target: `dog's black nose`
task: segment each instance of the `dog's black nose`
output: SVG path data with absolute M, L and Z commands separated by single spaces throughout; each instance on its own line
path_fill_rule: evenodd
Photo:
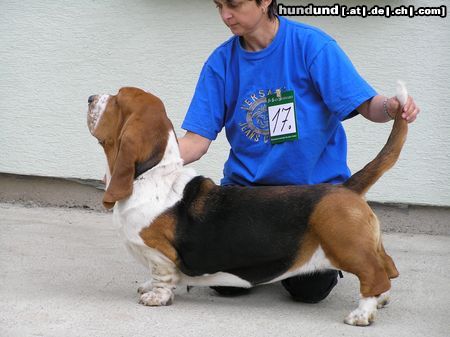
M 89 104 L 93 102 L 95 98 L 95 95 L 93 95 L 88 98 L 88 102 Z

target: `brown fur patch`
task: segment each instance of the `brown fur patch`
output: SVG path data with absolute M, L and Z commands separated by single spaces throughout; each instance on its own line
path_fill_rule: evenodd
M 354 274 L 360 279 L 361 293 L 364 297 L 376 296 L 390 289 L 390 281 L 386 269 L 385 257 L 380 250 L 380 232 L 378 220 L 364 199 L 355 193 L 345 188 L 339 188 L 324 197 L 317 206 L 310 219 L 311 229 L 316 236 L 327 257 L 335 267 Z
M 383 259 L 383 263 L 387 274 L 390 279 L 397 278 L 399 275 L 399 273 L 392 258 L 386 253 L 383 245 L 381 241 L 380 240 L 380 245 L 379 252 Z
M 167 257 L 173 262 L 177 265 L 178 259 L 178 254 L 176 250 L 173 246 L 175 235 L 175 229 L 176 221 L 175 216 L 169 213 L 164 213 L 158 217 L 147 227 L 141 230 L 140 235 L 146 245 L 159 251 Z

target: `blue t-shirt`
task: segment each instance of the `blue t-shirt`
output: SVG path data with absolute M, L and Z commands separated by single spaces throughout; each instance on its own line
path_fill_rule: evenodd
M 257 52 L 250 52 L 243 49 L 238 36 L 234 36 L 217 48 L 210 56 L 204 65 L 193 98 L 182 126 L 186 130 L 214 140 L 224 126 L 231 147 L 228 159 L 224 167 L 222 185 L 287 185 L 314 184 L 326 182 L 337 183 L 345 181 L 351 175 L 347 163 L 347 146 L 346 137 L 341 121 L 348 117 L 359 105 L 375 96 L 376 92 L 357 72 L 349 59 L 334 40 L 319 29 L 280 17 L 279 29 L 272 43 L 266 48 Z M 270 143 L 266 95 L 274 93 L 277 88 L 283 91 L 294 90 L 295 97 L 298 140 L 275 144 Z

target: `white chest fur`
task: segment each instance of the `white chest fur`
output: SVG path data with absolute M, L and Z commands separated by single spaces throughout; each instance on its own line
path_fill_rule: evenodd
M 184 168 L 179 152 L 178 146 L 174 132 L 170 130 L 168 142 L 163 158 L 159 164 L 137 178 L 134 182 L 132 195 L 127 198 L 116 203 L 113 216 L 115 224 L 120 227 L 128 249 L 134 255 L 142 262 L 148 266 L 148 261 L 143 260 L 142 249 L 145 245 L 139 234 L 143 228 L 148 227 L 156 217 L 179 201 L 182 197 L 185 186 L 196 174 L 193 169 Z

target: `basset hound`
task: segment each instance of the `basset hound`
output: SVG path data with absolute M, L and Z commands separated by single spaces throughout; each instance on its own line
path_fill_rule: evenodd
M 250 287 L 274 282 L 303 273 L 310 273 L 326 269 L 336 269 L 355 274 L 359 278 L 361 298 L 358 307 L 344 319 L 350 325 L 366 326 L 373 322 L 377 309 L 388 303 L 391 280 L 399 275 L 394 263 L 383 247 L 378 219 L 363 197 L 368 190 L 397 160 L 406 138 L 408 124 L 397 112 L 391 134 L 386 144 L 375 159 L 341 185 L 324 184 L 308 186 L 250 187 L 219 187 L 210 179 L 197 175 L 193 169 L 184 167 L 179 151 L 176 135 L 161 100 L 149 93 L 136 88 L 126 87 L 119 90 L 118 95 L 97 95 L 89 97 L 88 126 L 91 133 L 103 147 L 109 169 L 103 201 L 104 207 L 113 208 L 113 221 L 121 227 L 128 251 L 150 270 L 150 280 L 139 287 L 140 303 L 150 306 L 170 305 L 174 298 L 173 290 L 177 285 Z M 401 87 L 397 95 L 400 102 L 406 102 L 406 89 Z

